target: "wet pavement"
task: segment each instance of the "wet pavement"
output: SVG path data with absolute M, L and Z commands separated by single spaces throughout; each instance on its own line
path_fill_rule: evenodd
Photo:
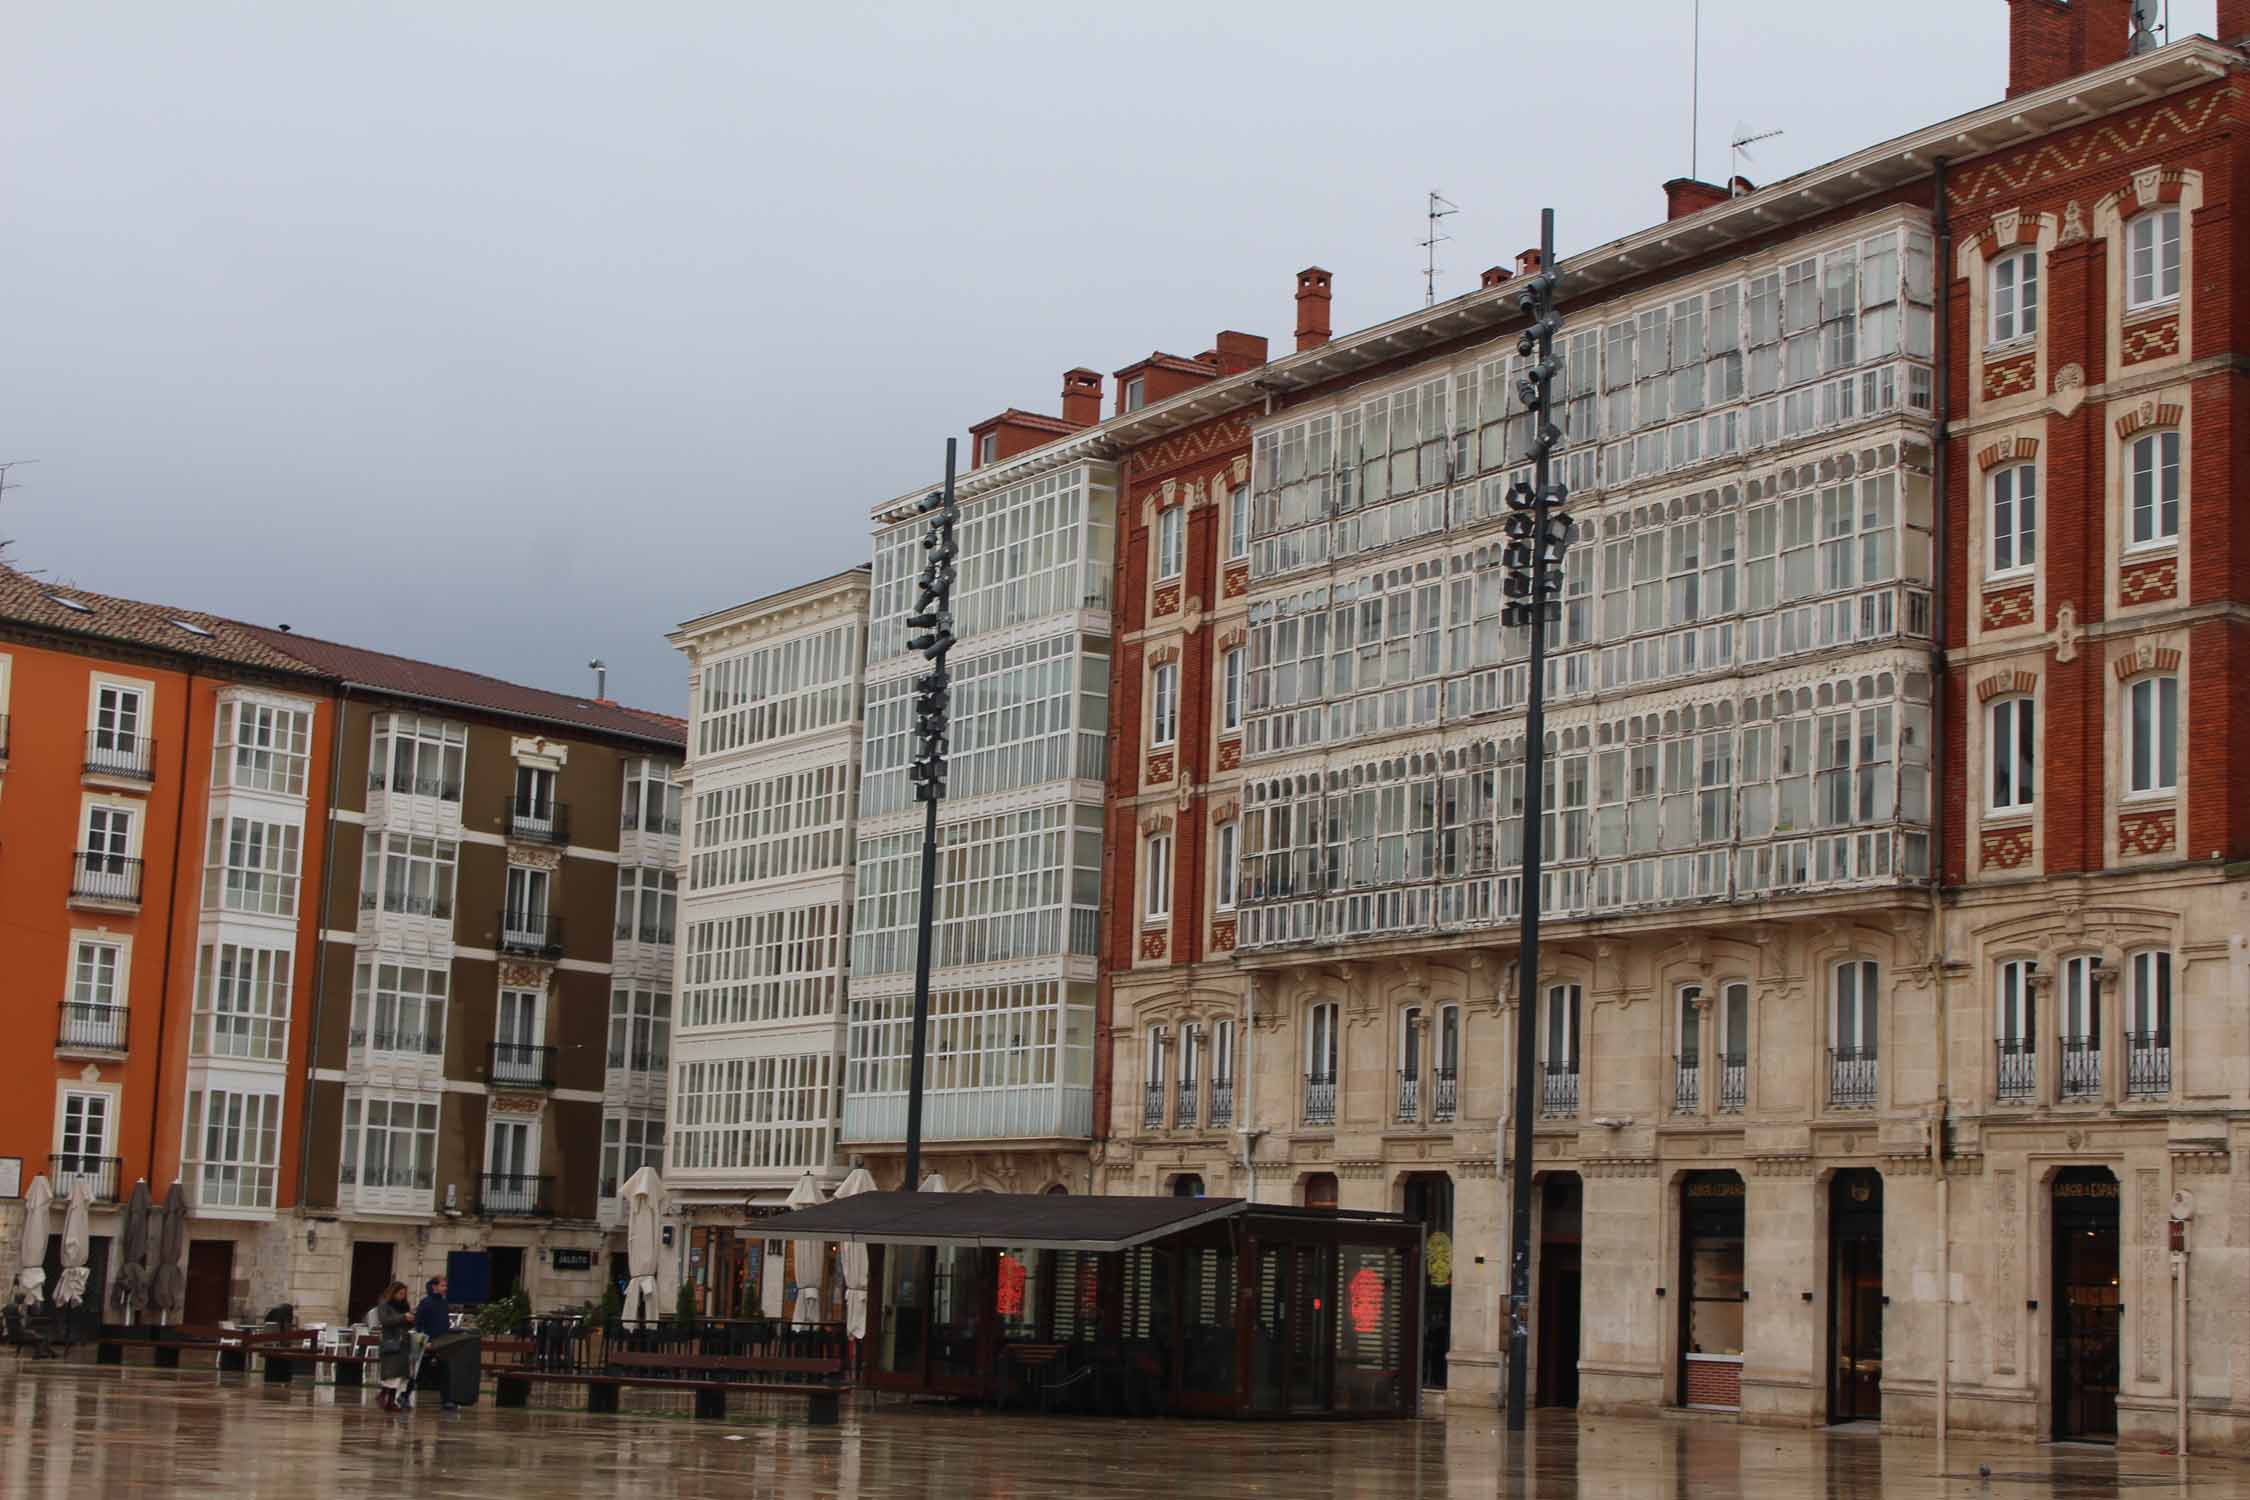
M 841 1427 L 811 1429 L 781 1407 L 722 1424 L 663 1414 L 670 1397 L 650 1397 L 652 1410 L 611 1417 L 561 1409 L 498 1411 L 487 1402 L 453 1417 L 422 1410 L 402 1420 L 379 1413 L 370 1394 L 301 1385 L 271 1389 L 240 1376 L 0 1361 L 0 1496 L 10 1500 L 130 1500 L 182 1494 L 204 1500 L 298 1500 L 307 1495 L 422 1500 L 602 1497 L 631 1500 L 1028 1497 L 1072 1495 L 1200 1500 L 1320 1500 L 1348 1496 L 1658 1500 L 1706 1496 L 2017 1500 L 2250 1496 L 2250 1463 L 1954 1441 L 1942 1461 L 1934 1443 L 1867 1432 L 1780 1431 L 1699 1420 L 1584 1418 L 1542 1412 L 1527 1449 L 1505 1444 L 1494 1413 L 1470 1412 L 1412 1422 L 1271 1425 L 1059 1419 L 894 1402 L 848 1410 Z

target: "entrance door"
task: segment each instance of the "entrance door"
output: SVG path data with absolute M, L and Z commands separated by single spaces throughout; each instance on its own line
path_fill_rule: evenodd
M 1289 1276 L 1286 1298 L 1289 1325 L 1288 1406 L 1291 1411 L 1326 1412 L 1331 1406 L 1334 1345 L 1334 1290 L 1333 1247 L 1299 1245 L 1290 1247 L 1285 1258 Z
M 234 1247 L 230 1240 L 194 1240 L 189 1243 L 185 1277 L 183 1321 L 189 1324 L 212 1325 L 228 1318 L 230 1311 Z
M 1871 1170 L 1840 1171 L 1831 1183 L 1829 1293 L 1831 1306 L 1829 1412 L 1832 1423 L 1880 1419 L 1882 1304 L 1882 1187 L 1880 1175 Z
M 387 1242 L 360 1241 L 353 1244 L 352 1249 L 348 1299 L 344 1312 L 346 1319 L 355 1321 L 362 1318 L 381 1301 L 382 1294 L 393 1278 L 394 1246 Z
M 2102 1168 L 2070 1168 L 2059 1173 L 2053 1188 L 2053 1301 L 2056 1315 L 2053 1348 L 2054 1429 L 2057 1439 L 2114 1441 L 2117 1433 L 2116 1404 L 2120 1376 L 2119 1209 L 2117 1178 Z
M 505 1297 L 523 1284 L 524 1250 L 520 1247 L 492 1247 L 487 1251 L 489 1268 L 489 1293 L 493 1301 Z
M 1581 1325 L 1581 1256 L 1582 1184 L 1577 1174 L 1560 1174 L 1546 1178 L 1542 1187 L 1538 1274 L 1536 1405 L 1575 1408 L 1578 1402 Z
M 1424 1225 L 1426 1283 L 1423 1300 L 1422 1383 L 1427 1388 L 1443 1389 L 1447 1386 L 1453 1258 L 1452 1231 L 1454 1194 L 1452 1179 L 1446 1173 L 1417 1173 L 1407 1178 L 1404 1190 L 1404 1216 Z

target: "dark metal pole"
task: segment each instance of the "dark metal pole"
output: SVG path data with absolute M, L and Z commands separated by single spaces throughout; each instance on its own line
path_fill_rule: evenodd
M 1544 681 L 1549 564 L 1546 534 L 1551 476 L 1550 442 L 1546 435 L 1551 399 L 1534 413 L 1536 539 L 1534 543 L 1529 634 L 1529 672 L 1524 761 L 1525 777 L 1518 1005 L 1515 1045 L 1515 1093 L 1513 1114 L 1510 1282 L 1505 1426 L 1508 1431 L 1522 1431 L 1526 1426 L 1531 1237 L 1534 1097 L 1539 1084 L 1536 1050 L 1543 841 Z M 1541 275 L 1554 274 L 1554 214 L 1550 208 L 1542 214 Z M 1543 363 L 1553 356 L 1552 317 L 1538 323 L 1537 356 Z M 1543 396 L 1551 390 L 1544 379 L 1538 383 Z
M 946 656 L 952 643 L 950 609 L 955 498 L 956 439 L 947 439 L 943 491 L 924 507 L 934 511 L 931 536 L 925 540 L 932 553 L 923 575 L 921 603 L 909 622 L 931 632 L 915 643 L 935 665 L 924 679 L 918 703 L 920 744 L 917 793 L 925 805 L 924 839 L 920 864 L 920 907 L 917 925 L 916 977 L 911 1027 L 908 1113 L 906 1122 L 904 1191 L 917 1191 L 919 1186 L 939 829 L 939 803 L 944 793 L 944 758 L 948 706 Z

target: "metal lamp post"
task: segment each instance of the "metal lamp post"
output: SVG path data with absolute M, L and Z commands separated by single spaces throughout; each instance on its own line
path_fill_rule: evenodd
M 1535 1055 L 1543 849 L 1545 661 L 1548 623 L 1559 617 L 1562 559 L 1570 531 L 1566 486 L 1552 480 L 1552 456 L 1563 435 L 1553 420 L 1552 382 L 1562 368 L 1554 353 L 1554 337 L 1562 322 L 1555 309 L 1554 213 L 1543 210 L 1539 271 L 1525 283 L 1518 304 L 1532 322 L 1519 338 L 1519 355 L 1530 362 L 1518 384 L 1519 399 L 1532 416 L 1533 479 L 1512 484 L 1507 497 L 1504 624 L 1529 628 L 1529 675 L 1525 740 L 1521 923 L 1512 1155 L 1511 1247 L 1506 1406 L 1506 1430 L 1522 1431 L 1526 1424 L 1532 1194 L 1534 1097 L 1539 1081 Z
M 920 577 L 917 606 L 907 617 L 908 628 L 920 632 L 907 643 L 932 664 L 915 682 L 916 752 L 908 773 L 926 813 L 920 868 L 920 907 L 917 925 L 916 976 L 912 1021 L 904 1190 L 918 1191 L 933 943 L 933 923 L 939 828 L 939 803 L 945 794 L 948 741 L 950 679 L 946 663 L 954 642 L 951 597 L 955 576 L 957 504 L 955 498 L 956 440 L 947 439 L 943 490 L 926 496 L 919 509 L 931 518 L 923 542 L 927 557 Z

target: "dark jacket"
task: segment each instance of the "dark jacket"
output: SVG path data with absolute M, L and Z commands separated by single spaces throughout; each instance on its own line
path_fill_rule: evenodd
M 412 1325 L 410 1316 L 402 1304 L 386 1301 L 378 1306 L 377 1316 L 380 1333 L 379 1352 L 379 1377 L 383 1379 L 405 1379 L 410 1377 L 412 1360 Z
M 435 1338 L 450 1331 L 450 1305 L 444 1297 L 433 1292 L 425 1296 L 418 1305 L 414 1314 L 414 1329 L 428 1338 Z

